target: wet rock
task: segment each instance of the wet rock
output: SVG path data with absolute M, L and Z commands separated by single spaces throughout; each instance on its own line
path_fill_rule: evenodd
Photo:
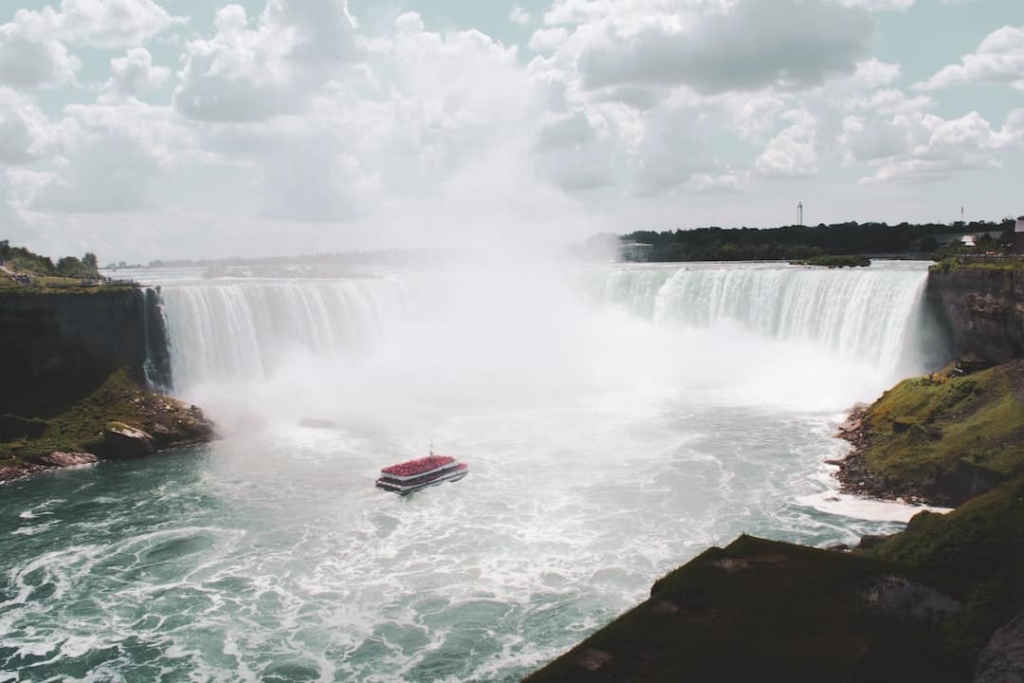
M 996 631 L 979 657 L 974 679 L 974 683 L 1024 683 L 1024 614 Z
M 57 468 L 77 466 L 96 463 L 98 459 L 94 454 L 82 452 L 67 452 L 55 451 L 47 455 L 36 458 L 34 463 L 47 467 L 52 467 Z
M 104 457 L 112 459 L 132 459 L 151 455 L 155 450 L 155 442 L 153 437 L 144 431 L 126 425 L 114 423 L 108 426 L 103 433 L 103 451 Z
M 880 545 L 888 538 L 888 536 L 882 535 L 865 535 L 861 537 L 858 547 L 858 549 L 863 550 L 871 549 Z

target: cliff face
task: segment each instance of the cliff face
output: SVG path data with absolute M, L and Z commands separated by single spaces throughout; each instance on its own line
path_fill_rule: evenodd
M 956 267 L 947 272 L 933 271 L 929 274 L 928 294 L 944 314 L 955 343 L 957 354 L 962 357 L 974 357 L 992 363 L 1001 363 L 1024 356 L 1024 271 L 968 267 Z
M 0 392 L 0 414 L 9 413 L 24 416 L 52 416 L 93 391 L 118 367 L 127 366 L 133 377 L 141 383 L 166 384 L 169 380 L 169 358 L 157 291 L 129 287 L 112 287 L 86 293 L 20 293 L 0 296 L 0 356 L 3 360 L 2 380 L 5 390 Z

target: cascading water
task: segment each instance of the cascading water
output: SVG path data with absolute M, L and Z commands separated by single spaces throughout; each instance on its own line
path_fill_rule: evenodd
M 323 356 L 332 352 L 361 353 L 380 346 L 388 322 L 409 315 L 411 306 L 409 294 L 401 283 L 392 278 L 363 278 L 346 280 L 334 280 L 193 283 L 167 287 L 163 293 L 163 307 L 171 340 L 172 364 L 176 385 L 185 386 L 202 381 L 227 381 L 243 377 L 263 381 L 273 372 L 289 349 L 299 347 Z
M 930 347 L 922 301 L 926 270 L 920 265 L 880 264 L 865 270 L 828 271 L 777 265 L 698 265 L 561 269 L 480 267 L 417 270 L 372 278 L 321 280 L 244 279 L 211 281 L 157 272 L 170 343 L 175 392 L 210 409 L 228 438 L 175 456 L 112 464 L 21 482 L 4 491 L 0 517 L 0 681 L 192 678 L 206 680 L 515 681 L 646 596 L 653 580 L 705 548 L 745 532 L 817 545 L 852 541 L 861 534 L 887 532 L 914 512 L 905 506 L 860 503 L 836 493 L 823 460 L 840 456 L 847 446 L 831 437 L 842 411 L 855 401 L 869 399 L 926 361 L 920 349 Z M 424 453 L 429 443 L 470 463 L 470 477 L 402 499 L 372 488 L 379 467 Z M 327 418 L 335 429 L 302 429 L 302 417 Z M 242 412 L 260 414 L 264 420 L 234 420 Z
M 607 277 L 604 297 L 628 307 L 633 314 L 651 319 L 658 327 L 704 329 L 725 321 L 734 321 L 744 330 L 771 340 L 811 342 L 844 359 L 867 361 L 889 372 L 899 369 L 918 370 L 921 359 L 918 332 L 920 311 L 926 275 L 920 268 L 862 269 L 851 270 L 789 267 L 772 264 L 749 265 L 739 268 L 718 264 L 668 268 L 640 267 L 617 269 Z

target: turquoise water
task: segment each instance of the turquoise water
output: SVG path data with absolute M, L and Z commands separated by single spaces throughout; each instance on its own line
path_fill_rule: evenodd
M 193 383 L 174 390 L 210 408 L 227 436 L 213 444 L 145 459 L 45 474 L 0 487 L 0 681 L 516 681 L 646 597 L 656 578 L 713 544 L 725 544 L 742 532 L 821 546 L 897 529 L 914 510 L 894 505 L 865 506 L 836 494 L 825 459 L 840 456 L 847 446 L 831 437 L 844 409 L 855 400 L 869 400 L 899 375 L 892 356 L 907 332 L 879 327 L 876 347 L 860 335 L 855 345 L 825 329 L 801 337 L 782 324 L 762 329 L 728 320 L 665 327 L 653 320 L 696 296 L 691 286 L 662 273 L 640 274 L 624 283 L 640 293 L 670 287 L 655 307 L 627 297 L 634 310 L 603 305 L 576 318 L 536 301 L 518 309 L 507 303 L 478 326 L 465 325 L 436 345 L 387 316 L 412 316 L 405 308 L 368 307 L 380 347 L 310 352 L 266 316 L 292 314 L 282 301 L 303 300 L 305 284 L 265 287 L 260 281 L 232 284 L 231 298 L 194 288 L 224 286 L 188 281 L 188 297 L 163 289 L 179 316 L 198 316 L 199 328 L 170 330 L 177 355 L 210 353 L 189 367 Z M 425 453 L 428 443 L 469 463 L 469 477 L 401 498 L 372 487 L 380 467 Z M 790 297 L 797 308 L 817 300 L 848 308 L 866 286 L 899 292 L 898 269 L 874 281 L 860 274 L 845 303 L 838 296 Z M 251 315 L 252 340 L 237 339 L 201 315 L 204 309 Z M 262 370 L 257 382 L 240 365 L 224 376 L 214 361 L 237 343 Z M 537 308 L 554 336 L 517 336 Z M 338 428 L 314 430 L 297 427 L 301 416 L 335 420 Z M 502 317 L 515 316 L 518 326 L 492 334 Z M 812 312 L 800 318 L 809 327 L 829 318 Z M 766 284 L 756 279 L 734 284 L 764 292 Z M 907 287 L 921 285 L 920 273 L 907 271 Z M 307 334 L 322 334 L 313 316 Z
M 894 529 L 890 522 L 869 522 L 820 512 L 794 498 L 822 491 L 820 455 L 836 449 L 827 437 L 831 417 L 717 408 L 637 420 L 629 427 L 641 432 L 625 439 L 597 426 L 585 448 L 560 439 L 542 444 L 545 427 L 564 433 L 581 412 L 567 411 L 560 415 L 476 416 L 446 429 L 491 434 L 486 452 L 482 443 L 453 441 L 473 467 L 470 477 L 402 499 L 372 488 L 379 461 L 373 442 L 328 432 L 293 432 L 226 441 L 133 463 L 116 463 L 40 476 L 5 487 L 0 509 L 0 680 L 197 680 L 514 681 L 644 597 L 654 579 L 709 545 L 745 532 L 815 544 L 852 540 L 857 534 Z M 741 421 L 750 427 L 741 437 L 724 435 Z M 622 448 L 645 441 L 651 450 Z

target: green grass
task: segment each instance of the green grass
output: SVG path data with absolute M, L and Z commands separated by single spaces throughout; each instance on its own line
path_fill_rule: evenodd
M 29 459 L 56 451 L 82 451 L 93 452 L 101 440 L 103 430 L 113 423 L 126 425 L 152 433 L 158 421 L 170 428 L 194 423 L 194 418 L 188 414 L 187 407 L 171 399 L 142 389 L 130 377 L 127 369 L 121 368 L 108 377 L 94 392 L 76 403 L 61 414 L 45 421 L 45 430 L 36 438 L 22 436 L 0 444 L 0 458 Z
M 7 295 L 69 294 L 89 294 L 135 288 L 135 284 L 122 282 L 93 284 L 82 284 L 82 280 L 75 278 L 49 277 L 33 277 L 30 284 L 24 285 L 16 282 L 5 275 L 0 278 L 0 296 Z
M 860 450 L 871 473 L 891 484 L 893 488 L 932 485 L 943 477 L 951 475 L 961 461 L 990 470 L 1003 476 L 1013 476 L 1024 471 L 1024 406 L 1017 397 L 1013 382 L 1024 383 L 1024 365 L 1018 362 L 970 375 L 948 379 L 919 378 L 906 380 L 889 391 L 866 411 L 862 422 L 869 443 Z
M 1002 271 L 1024 271 L 1024 258 L 1019 257 L 1015 258 L 968 258 L 950 257 L 942 260 L 929 268 L 931 272 L 947 273 L 957 269 L 995 270 Z

